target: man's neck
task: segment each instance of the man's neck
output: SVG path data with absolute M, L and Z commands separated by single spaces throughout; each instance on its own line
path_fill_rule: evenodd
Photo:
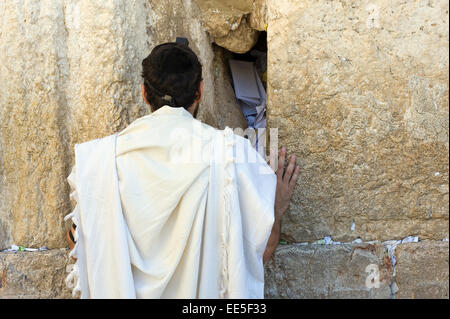
M 194 102 L 193 105 L 192 105 L 188 108 L 187 109 L 188 112 L 191 113 L 194 118 L 197 118 L 197 116 L 199 108 L 199 102 Z

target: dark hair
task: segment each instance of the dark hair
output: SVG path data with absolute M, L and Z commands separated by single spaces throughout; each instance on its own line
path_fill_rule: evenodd
M 197 90 L 202 78 L 202 67 L 196 55 L 187 45 L 178 43 L 171 42 L 156 46 L 148 56 L 142 62 L 143 71 L 142 72 L 146 94 L 146 98 L 154 110 L 166 105 L 173 107 L 182 107 L 187 108 L 191 106 L 197 97 Z

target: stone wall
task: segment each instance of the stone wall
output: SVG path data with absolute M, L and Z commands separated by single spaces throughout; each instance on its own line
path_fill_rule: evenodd
M 393 269 L 390 257 L 386 249 L 382 245 L 364 244 L 349 244 L 345 245 L 282 245 L 277 250 L 275 256 L 266 266 L 265 298 L 379 298 L 392 298 L 391 285 L 393 281 Z M 372 273 L 372 266 L 376 272 L 370 277 Z M 366 284 L 369 279 L 369 285 Z
M 448 243 L 441 240 L 448 237 L 448 69 L 448 4 L 447 0 L 387 1 L 192 0 L 173 1 L 143 0 L 99 0 L 29 1 L 0 1 L 0 169 L 0 250 L 14 244 L 30 247 L 48 246 L 49 252 L 0 253 L 0 298 L 65 298 L 70 296 L 61 285 L 67 257 L 63 218 L 71 209 L 66 178 L 73 164 L 73 144 L 118 132 L 135 119 L 150 112 L 140 96 L 140 63 L 155 45 L 185 36 L 204 66 L 205 93 L 199 117 L 208 124 L 218 127 L 245 127 L 245 121 L 234 98 L 226 62 L 231 52 L 245 52 L 255 44 L 260 31 L 267 30 L 268 48 L 268 126 L 279 130 L 279 143 L 297 155 L 301 173 L 291 206 L 283 221 L 283 238 L 289 244 L 280 246 L 266 266 L 266 298 L 448 298 Z M 385 241 L 402 239 L 407 236 L 418 236 L 421 242 L 398 245 L 394 250 Z M 327 236 L 341 245 L 323 245 L 315 243 Z M 379 285 L 367 280 L 373 276 L 377 270 Z
M 392 256 L 384 245 L 363 243 L 359 244 L 327 245 L 312 244 L 308 245 L 280 245 L 274 256 L 265 266 L 265 298 L 353 298 L 357 299 L 377 298 L 381 299 L 402 298 L 449 298 L 449 247 L 448 242 L 422 242 L 401 244 L 396 249 L 396 264 L 392 264 Z M 44 252 L 0 253 L 0 298 L 72 298 L 71 293 L 64 284 L 71 262 L 66 249 L 56 249 Z
M 50 251 L 42 252 L 4 253 L 0 253 L 0 299 L 16 298 L 33 299 L 42 298 L 47 299 L 60 298 L 72 298 L 72 293 L 66 286 L 64 282 L 68 274 L 68 267 L 70 267 L 70 259 L 66 249 L 55 249 Z
M 449 242 L 440 242 L 426 241 L 417 243 L 407 243 L 398 245 L 394 252 L 394 259 L 387 246 L 380 243 L 369 244 L 365 243 L 358 244 L 324 245 L 313 244 L 305 245 L 292 244 L 279 246 L 273 259 L 268 262 L 265 267 L 265 298 L 302 298 L 363 299 L 449 298 Z
M 350 241 L 358 237 L 364 240 L 381 240 L 398 239 L 413 235 L 423 238 L 441 240 L 448 237 L 448 160 L 448 40 L 448 1 L 295 1 L 268 1 L 268 122 L 270 127 L 279 127 L 279 141 L 298 155 L 301 168 L 300 180 L 290 213 L 286 216 L 284 232 L 287 239 L 294 242 L 315 240 L 328 236 L 338 241 Z
M 420 299 L 433 298 L 449 298 L 449 246 L 448 242 L 435 243 L 437 242 L 424 241 L 423 243 L 413 244 L 412 243 L 399 245 L 396 250 L 396 284 L 398 289 L 397 298 L 416 298 Z

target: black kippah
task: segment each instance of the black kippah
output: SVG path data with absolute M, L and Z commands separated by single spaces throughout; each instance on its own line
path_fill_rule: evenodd
M 196 55 L 186 44 L 171 42 L 156 46 L 147 58 L 142 61 L 143 70 L 142 74 L 147 95 L 147 99 L 152 106 L 156 109 L 164 105 L 169 105 L 173 107 L 189 107 L 195 101 L 197 91 L 199 84 L 202 79 L 202 67 Z
M 175 46 L 171 48 L 163 48 L 160 54 L 160 67 L 167 72 L 175 74 L 180 73 L 184 73 L 188 71 L 192 68 L 192 63 L 186 55 L 185 51 L 180 49 L 178 46 Z

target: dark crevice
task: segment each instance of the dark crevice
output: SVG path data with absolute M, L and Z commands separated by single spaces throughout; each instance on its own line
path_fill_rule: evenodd
M 235 60 L 249 62 L 253 62 L 256 69 L 256 76 L 260 79 L 264 89 L 266 92 L 267 84 L 267 32 L 260 32 L 260 34 L 257 43 L 247 52 L 243 54 L 234 53 L 228 51 L 227 56 L 228 56 L 227 65 L 228 74 L 232 79 L 232 74 L 229 62 L 231 60 Z M 248 110 L 252 109 L 255 110 L 253 105 L 250 109 L 246 106 L 242 109 L 243 104 L 242 101 L 240 102 L 241 108 L 248 122 L 248 126 L 251 127 L 265 127 L 265 124 L 261 126 L 261 123 L 266 123 L 255 120 L 259 117 L 253 115 L 249 115 L 248 112 L 254 112 Z M 234 82 L 230 81 L 235 92 Z M 243 110 L 246 109 L 247 113 Z

